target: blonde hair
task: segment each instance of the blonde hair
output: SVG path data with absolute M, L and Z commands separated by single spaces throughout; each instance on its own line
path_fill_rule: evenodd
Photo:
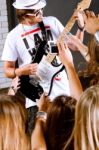
M 28 137 L 25 132 L 26 128 L 27 113 L 25 108 L 22 102 L 17 99 L 18 98 L 14 96 L 4 95 L 0 95 L 0 150 L 30 150 L 30 145 Z
M 64 149 L 66 149 L 67 145 L 69 144 L 71 139 L 74 138 L 74 150 L 99 150 L 99 85 L 95 85 L 87 89 L 82 95 L 76 107 L 75 114 L 75 122 L 74 129 L 72 135 L 69 140 Z

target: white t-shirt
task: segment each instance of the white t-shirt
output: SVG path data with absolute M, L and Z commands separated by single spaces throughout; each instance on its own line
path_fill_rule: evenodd
M 23 66 L 32 62 L 35 56 L 36 52 L 37 45 L 40 43 L 43 38 L 43 36 L 40 28 L 38 24 L 36 24 L 32 26 L 30 26 L 19 24 L 11 31 L 9 33 L 6 39 L 2 56 L 2 60 L 5 61 L 16 61 L 18 58 L 19 67 Z M 64 28 L 57 18 L 49 16 L 50 17 L 44 17 L 43 20 L 47 33 L 48 42 L 49 41 L 56 41 L 60 34 L 63 30 Z M 65 94 L 70 95 L 69 83 L 68 80 L 66 72 L 64 70 L 55 77 L 52 90 L 50 97 L 53 98 L 61 94 Z M 44 71 L 46 72 L 45 75 L 45 81 L 43 82 L 42 80 L 40 83 L 44 88 L 44 90 L 48 92 L 50 83 L 51 76 L 48 77 L 48 75 L 50 75 L 58 70 L 59 70 L 60 66 L 54 64 L 54 65 L 47 63 L 44 59 L 45 63 L 45 65 L 43 62 Z M 36 103 L 27 98 L 26 101 L 26 107 L 30 107 L 36 105 Z M 59 60 L 58 58 L 56 64 L 60 64 Z M 45 83 L 46 81 L 47 83 L 46 85 Z M 41 62 L 40 65 L 42 62 L 41 60 Z

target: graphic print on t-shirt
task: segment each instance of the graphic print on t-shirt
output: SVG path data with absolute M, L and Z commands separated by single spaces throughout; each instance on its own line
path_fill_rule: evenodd
M 32 62 L 33 61 L 37 52 L 37 50 L 40 44 L 44 39 L 44 35 L 40 28 L 36 28 L 36 29 L 28 31 L 24 31 L 26 32 L 21 35 L 21 36 L 25 45 L 25 46 L 29 53 L 31 57 Z M 47 34 L 47 40 L 53 40 L 52 34 L 49 26 L 45 26 Z M 46 54 L 49 50 L 48 47 L 48 45 L 45 46 L 45 47 Z M 31 45 L 32 42 L 32 47 Z

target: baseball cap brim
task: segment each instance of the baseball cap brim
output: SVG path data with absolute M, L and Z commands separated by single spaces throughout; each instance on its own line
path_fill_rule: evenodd
M 16 3 L 15 1 L 12 5 L 15 7 L 13 8 L 20 9 L 40 9 L 45 7 L 46 5 L 46 1 L 42 0 L 40 1 L 36 4 L 35 5 L 31 5 L 25 6 L 16 4 Z

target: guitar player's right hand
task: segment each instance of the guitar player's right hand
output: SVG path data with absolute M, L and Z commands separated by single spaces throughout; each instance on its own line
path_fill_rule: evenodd
M 30 64 L 23 66 L 21 69 L 20 67 L 21 71 L 21 75 L 36 75 L 37 71 L 38 65 L 37 63 L 32 63 L 34 64 Z

